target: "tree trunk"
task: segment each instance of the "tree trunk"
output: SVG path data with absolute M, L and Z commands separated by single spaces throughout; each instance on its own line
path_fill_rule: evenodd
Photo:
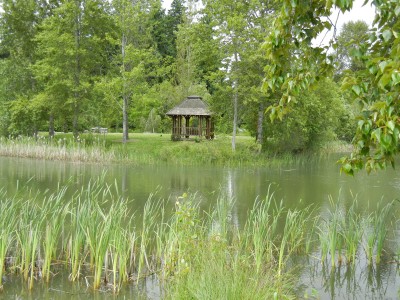
M 264 111 L 264 104 L 262 103 L 260 103 L 258 112 L 257 127 L 257 138 L 256 140 L 258 144 L 262 145 L 263 143 L 263 129 Z
M 73 135 L 75 139 L 77 139 L 79 134 L 78 132 L 79 114 L 79 108 L 78 101 L 77 98 L 74 104 L 73 119 Z M 79 97 L 77 96 L 75 95 L 75 97 Z
M 232 142 L 232 150 L 235 151 L 236 147 L 236 135 L 237 129 L 238 109 L 238 88 L 239 80 L 237 77 L 234 81 L 234 86 L 233 105 L 233 111 L 234 109 L 233 116 L 233 123 Z M 234 53 L 235 64 L 239 63 L 238 62 L 238 54 L 236 50 Z
M 122 34 L 121 44 L 122 66 L 122 71 L 123 89 L 122 93 L 123 103 L 123 134 L 123 143 L 125 144 L 129 139 L 129 122 L 128 118 L 129 100 L 127 93 L 127 92 L 125 73 L 126 72 L 125 59 L 126 37 L 125 34 Z
M 80 55 L 81 27 L 80 4 L 79 0 L 77 4 L 77 13 L 75 17 L 75 52 L 76 50 L 75 61 L 76 65 L 75 66 L 74 82 L 75 86 L 74 96 L 73 119 L 73 135 L 76 140 L 78 137 L 78 130 L 79 118 L 80 104 L 79 106 L 80 98 L 80 91 L 79 93 L 80 86 L 81 64 L 80 59 L 81 59 Z
M 54 117 L 53 113 L 50 113 L 49 120 L 49 135 L 50 137 L 54 137 L 55 133 L 54 128 Z
M 125 94 L 124 96 L 123 94 L 123 143 L 125 143 L 128 141 L 129 137 L 128 114 L 128 99 Z

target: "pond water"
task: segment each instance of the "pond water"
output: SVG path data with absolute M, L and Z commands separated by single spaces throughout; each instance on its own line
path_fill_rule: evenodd
M 339 167 L 336 163 L 338 156 L 299 160 L 291 164 L 268 167 L 242 167 L 238 168 L 207 166 L 176 166 L 172 165 L 142 166 L 124 165 L 120 164 L 98 165 L 10 158 L 0 157 L 0 187 L 10 194 L 14 193 L 20 184 L 37 191 L 54 190 L 60 184 L 71 182 L 78 187 L 103 174 L 107 183 L 118 185 L 124 196 L 134 200 L 135 210 L 140 211 L 150 194 L 155 193 L 162 198 L 169 198 L 172 208 L 176 198 L 184 193 L 197 193 L 201 207 L 207 210 L 221 194 L 235 198 L 233 220 L 242 226 L 249 209 L 257 197 L 266 197 L 269 191 L 273 191 L 276 199 L 282 200 L 286 208 L 302 208 L 313 204 L 316 213 L 323 213 L 329 206 L 329 199 L 340 199 L 345 207 L 350 206 L 356 196 L 362 208 L 375 209 L 378 202 L 388 203 L 400 196 L 400 173 L 392 169 L 368 175 L 362 172 L 353 177 L 340 174 Z M 361 267 L 355 268 L 344 266 L 337 268 L 332 272 L 330 268 L 325 269 L 311 258 L 307 258 L 309 267 L 303 269 L 299 286 L 300 290 L 310 296 L 315 293 L 322 299 L 398 299 L 400 284 L 399 272 L 396 264 L 383 264 L 378 268 Z M 149 298 L 157 299 L 159 294 L 150 287 L 144 287 Z M 55 283 L 52 289 L 45 289 L 53 298 L 59 284 Z M 18 287 L 12 290 L 12 295 L 17 295 L 22 290 Z M 28 299 L 21 294 L 22 299 Z

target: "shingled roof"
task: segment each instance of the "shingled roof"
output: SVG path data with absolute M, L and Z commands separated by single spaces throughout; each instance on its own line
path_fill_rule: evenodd
M 206 104 L 205 104 L 200 96 L 189 96 L 179 104 L 166 113 L 166 115 L 171 116 L 183 115 L 184 116 L 211 116 L 212 114 L 209 110 Z

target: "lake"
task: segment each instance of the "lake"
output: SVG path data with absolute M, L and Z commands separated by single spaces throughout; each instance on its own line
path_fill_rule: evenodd
M 272 192 L 277 200 L 282 200 L 286 208 L 304 208 L 312 204 L 315 214 L 324 214 L 329 207 L 329 198 L 339 202 L 346 208 L 357 198 L 361 207 L 370 212 L 374 211 L 379 201 L 384 204 L 400 197 L 400 173 L 391 169 L 367 175 L 364 171 L 353 177 L 340 174 L 339 166 L 335 163 L 340 156 L 334 155 L 328 157 L 300 159 L 295 162 L 267 167 L 240 167 L 236 168 L 209 166 L 178 166 L 164 164 L 160 165 L 140 166 L 116 164 L 100 165 L 0 157 L 0 187 L 11 196 L 17 190 L 17 186 L 29 187 L 34 191 L 51 191 L 68 182 L 77 188 L 100 176 L 104 176 L 106 183 L 118 186 L 123 196 L 134 200 L 134 210 L 140 211 L 151 193 L 158 197 L 169 199 L 171 211 L 177 197 L 185 193 L 196 193 L 200 207 L 207 210 L 221 194 L 236 199 L 231 216 L 240 227 L 257 197 L 265 197 Z M 334 269 L 324 267 L 312 258 L 299 258 L 300 265 L 308 265 L 300 270 L 298 292 L 312 298 L 313 292 L 321 299 L 394 299 L 399 297 L 400 279 L 396 263 L 382 263 L 378 268 L 361 265 L 354 267 L 344 265 Z M 62 284 L 58 278 L 51 288 L 37 288 L 42 294 L 46 289 L 50 299 L 60 287 L 66 285 L 68 290 L 74 289 L 71 284 Z M 152 284 L 150 279 L 142 288 L 146 293 L 148 298 L 158 299 L 157 284 Z M 16 279 L 10 292 L 5 286 L 4 294 L 17 295 L 22 289 L 17 287 L 22 282 Z M 398 245 L 399 235 L 394 234 L 394 244 Z M 393 226 L 395 234 L 398 225 Z

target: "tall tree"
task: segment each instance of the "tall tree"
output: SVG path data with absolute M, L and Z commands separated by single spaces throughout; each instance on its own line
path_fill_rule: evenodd
M 19 1 L 4 0 L 0 2 L 3 10 L 0 14 L 0 65 L 2 77 L 0 91 L 0 101 L 4 109 L 0 111 L 2 122 L 1 126 L 3 133 L 7 133 L 10 129 L 13 133 L 22 133 L 31 134 L 36 132 L 34 120 L 30 120 L 30 113 L 24 114 L 28 119 L 23 122 L 28 126 L 20 126 L 23 124 L 17 116 L 22 116 L 18 112 L 12 116 L 10 113 L 10 107 L 14 106 L 15 113 L 20 108 L 26 109 L 26 104 L 31 102 L 34 95 L 37 89 L 37 84 L 33 74 L 30 68 L 36 61 L 35 51 L 36 45 L 34 38 L 38 30 L 39 25 L 43 19 L 43 15 L 39 13 L 42 2 L 33 0 Z M 20 105 L 23 101 L 25 105 Z
M 112 79 L 104 86 L 108 86 L 111 93 L 106 93 L 111 100 L 120 104 L 121 100 L 123 132 L 123 142 L 126 143 L 129 138 L 129 114 L 130 104 L 133 99 L 139 100 L 141 94 L 143 94 L 147 86 L 148 74 L 145 73 L 153 65 L 155 57 L 153 47 L 153 41 L 151 33 L 153 32 L 152 23 L 155 13 L 160 10 L 161 2 L 156 0 L 140 0 L 136 1 L 122 0 L 113 0 L 114 14 L 114 19 L 117 26 L 116 38 L 114 42 L 120 53 L 114 57 L 113 63 L 115 68 L 114 73 L 110 73 Z
M 365 67 L 362 61 L 358 58 L 352 55 L 364 46 L 368 40 L 368 34 L 369 28 L 367 23 L 363 21 L 350 21 L 344 24 L 337 38 L 337 42 L 335 59 L 337 64 L 335 68 L 335 72 L 338 76 L 342 75 L 345 70 L 349 70 L 354 72 L 360 70 Z
M 220 42 L 220 46 L 225 55 L 224 60 L 223 61 L 227 79 L 229 79 L 232 91 L 231 93 L 232 97 L 233 114 L 232 119 L 232 150 L 236 150 L 236 137 L 238 121 L 239 90 L 240 78 L 238 70 L 238 64 L 240 60 L 240 53 L 245 40 L 245 36 L 244 32 L 246 27 L 246 21 L 245 17 L 247 12 L 248 7 L 247 3 L 240 1 L 233 1 L 223 0 L 219 1 L 213 0 L 207 0 L 205 3 L 207 12 L 213 17 L 214 25 L 218 30 L 218 38 Z
M 224 67 L 220 69 L 225 71 L 225 82 L 229 82 L 232 102 L 232 149 L 235 150 L 237 126 L 240 120 L 240 113 L 239 108 L 245 101 L 254 103 L 261 108 L 259 114 L 260 122 L 259 131 L 257 135 L 259 139 L 262 139 L 262 130 L 263 108 L 265 104 L 266 97 L 259 94 L 249 96 L 247 93 L 257 91 L 251 87 L 257 86 L 260 87 L 263 79 L 263 67 L 260 67 L 260 61 L 267 61 L 263 59 L 257 62 L 257 58 L 262 58 L 261 53 L 265 35 L 267 34 L 272 15 L 273 15 L 278 5 L 273 1 L 264 0 L 246 1 L 222 1 L 211 0 L 205 1 L 206 7 L 206 12 L 213 20 L 214 28 L 217 34 L 216 37 L 220 42 L 219 47 L 224 55 L 223 60 Z
M 106 72 L 110 55 L 106 52 L 110 47 L 106 34 L 112 27 L 109 16 L 109 7 L 107 3 L 99 0 L 67 0 L 54 10 L 54 14 L 46 19 L 36 40 L 39 46 L 38 51 L 41 59 L 34 66 L 35 74 L 44 88 L 39 98 L 45 99 L 49 111 L 50 119 L 55 116 L 62 119 L 65 127 L 71 124 L 74 136 L 77 137 L 81 127 L 90 125 L 96 110 L 96 104 L 93 100 L 92 90 L 97 77 Z

